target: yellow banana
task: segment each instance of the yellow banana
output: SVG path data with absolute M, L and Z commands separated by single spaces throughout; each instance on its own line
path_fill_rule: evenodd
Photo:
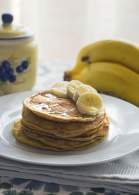
M 77 59 L 76 64 L 73 69 L 65 72 L 64 76 L 64 80 L 71 80 L 73 79 L 82 81 L 83 83 L 91 85 L 99 91 L 105 93 L 113 95 L 128 101 L 138 106 L 139 106 L 139 48 L 136 46 L 129 43 L 124 42 L 115 40 L 102 40 L 87 46 L 80 50 Z
M 135 72 L 139 73 L 139 48 L 134 45 L 122 41 L 114 40 L 101 40 L 103 41 L 98 41 L 85 47 L 80 50 L 75 67 L 71 70 L 65 72 L 65 78 L 66 80 L 70 80 L 70 77 L 72 74 L 79 73 L 82 69 L 90 64 L 97 62 L 114 62 L 122 64 L 130 69 L 134 70 Z
M 72 75 L 74 80 L 75 79 L 79 80 L 81 81 L 92 86 L 98 90 L 98 91 L 113 95 L 119 97 L 132 103 L 138 106 L 139 106 L 139 74 L 117 63 L 105 62 L 96 62 L 85 68 L 78 74 Z

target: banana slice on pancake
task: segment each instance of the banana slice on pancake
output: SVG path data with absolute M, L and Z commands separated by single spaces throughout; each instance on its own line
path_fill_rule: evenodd
M 49 91 L 51 93 L 54 95 L 55 95 L 62 98 L 67 98 L 67 87 L 69 83 L 68 81 L 63 81 L 55 83 Z
M 73 80 L 71 81 L 70 81 L 67 87 L 67 96 L 72 99 L 73 99 L 73 97 L 77 89 L 80 85 L 81 85 L 83 84 L 79 81 L 77 80 Z
M 80 96 L 84 93 L 88 92 L 97 93 L 97 90 L 90 86 L 85 84 L 81 84 L 75 91 L 75 93 L 73 95 L 73 100 L 76 102 L 78 100 L 79 96 Z
M 78 99 L 76 103 L 77 109 L 78 109 L 80 113 L 87 115 L 95 115 L 99 113 L 103 108 L 104 107 L 103 105 L 103 101 L 100 95 L 96 93 L 88 92 L 81 94 L 78 98 Z

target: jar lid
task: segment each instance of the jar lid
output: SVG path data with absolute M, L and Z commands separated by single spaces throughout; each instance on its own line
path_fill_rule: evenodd
M 5 13 L 1 15 L 2 23 L 2 25 L 0 27 L 0 40 L 5 40 L 18 39 L 29 38 L 33 36 L 33 34 L 28 30 L 21 26 L 17 26 L 13 25 L 13 15 L 8 13 Z

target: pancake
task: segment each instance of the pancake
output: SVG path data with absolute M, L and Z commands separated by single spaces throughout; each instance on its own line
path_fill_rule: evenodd
M 22 123 L 22 120 L 20 121 L 22 125 L 24 128 L 24 130 L 31 134 L 37 134 L 37 135 L 42 137 L 47 136 L 57 139 L 69 140 L 74 141 L 87 141 L 91 140 L 94 136 L 95 135 L 100 131 L 98 130 L 104 127 L 104 125 L 108 127 L 109 125 L 108 119 L 106 115 L 105 118 L 101 124 L 97 127 L 94 129 L 89 130 L 85 132 L 86 131 L 81 130 L 82 134 L 81 134 L 77 136 L 78 135 L 73 135 L 70 137 L 68 137 L 58 136 L 53 133 L 53 131 L 49 132 L 39 131 L 39 129 L 35 129 L 30 126 L 26 126 L 26 124 Z
M 36 134 L 40 136 L 46 136 L 46 135 L 50 137 L 58 139 L 59 138 L 66 140 L 71 140 L 71 141 L 75 140 L 82 141 L 90 140 L 92 135 L 94 135 L 98 130 L 99 129 L 91 130 L 90 130 L 87 132 L 77 136 L 76 135 L 71 137 L 63 137 L 57 136 L 53 134 L 48 133 L 44 132 L 46 133 L 40 131 L 36 131 L 36 130 L 30 128 L 30 129 L 26 126 L 23 125 L 22 120 L 21 123 L 24 127 L 28 133 L 35 134 Z
M 38 149 L 51 150 L 49 151 L 61 152 L 61 150 L 61 149 L 55 148 L 56 147 L 51 147 L 36 140 L 30 140 L 30 138 L 28 138 L 28 137 L 24 135 L 23 131 L 22 131 L 19 129 L 14 128 L 13 130 L 13 134 L 18 142 L 24 145 L 25 145 L 37 148 Z M 94 141 L 96 142 L 93 142 L 93 146 L 97 145 L 98 143 L 102 142 L 105 137 L 103 139 L 101 138 L 102 139 L 99 138 Z M 91 144 L 89 144 L 85 146 L 84 145 L 83 149 L 91 147 Z M 73 149 L 76 150 L 82 150 L 81 146 L 80 148 Z M 68 150 L 64 149 L 66 150 L 62 150 L 64 152 L 65 151 L 71 151 L 71 149 Z
M 18 142 L 24 145 L 25 143 L 25 145 L 34 147 L 40 149 L 44 149 L 56 151 L 60 151 L 58 149 L 50 147 L 47 145 L 47 146 L 38 141 L 35 140 L 31 141 L 30 138 L 26 137 L 21 129 L 21 126 L 20 128 L 19 123 L 15 123 L 13 128 L 12 131 L 14 136 Z
M 107 136 L 108 131 L 108 127 L 107 122 L 101 127 L 97 133 L 98 134 L 94 134 L 94 136 L 89 142 L 88 140 L 83 142 L 81 141 L 75 141 L 60 139 L 58 139 L 46 136 L 40 136 L 36 134 L 27 133 L 27 132 L 23 126 L 22 125 L 20 121 L 17 121 L 14 125 L 13 129 L 13 133 L 17 140 L 18 141 L 24 144 L 25 144 L 39 148 L 51 150 L 56 151 L 65 151 L 74 150 L 91 145 L 95 145 L 98 140 L 101 141 Z
M 102 121 L 103 121 L 104 117 L 105 117 L 105 113 L 101 115 L 96 116 L 96 117 L 93 121 L 85 122 L 72 122 L 70 121 L 65 123 L 61 122 L 54 121 L 46 119 L 42 117 L 40 117 L 34 113 L 26 107 L 23 107 L 22 118 L 23 116 L 24 121 L 32 122 L 33 120 L 33 124 L 40 125 L 40 123 L 44 126 L 46 126 L 48 131 L 49 128 L 49 130 L 53 130 L 54 129 L 58 131 L 67 130 L 68 132 L 68 130 L 72 131 L 71 130 L 75 131 L 80 129 L 84 129 L 84 131 L 87 130 L 92 129 L 92 126 L 94 126 L 94 127 Z
M 19 143 L 23 144 L 37 148 L 49 150 L 54 151 L 70 151 L 79 150 L 94 146 L 105 139 L 108 134 L 109 126 L 109 121 L 103 105 L 102 100 L 100 105 L 102 105 L 98 111 L 90 115 L 81 114 L 78 110 L 76 106 L 77 106 L 76 102 L 71 99 L 64 96 L 64 97 L 54 95 L 49 91 L 45 91 L 29 97 L 24 100 L 23 105 L 22 112 L 22 116 L 19 120 L 14 123 L 12 130 L 13 130 L 13 134 L 16 139 Z M 100 102 L 98 100 L 96 106 L 98 106 Z M 87 100 L 88 102 L 84 104 L 86 106 L 89 102 L 87 98 Z M 93 100 L 93 106 L 95 105 L 94 98 Z M 93 97 L 97 98 L 96 93 Z M 90 109 L 90 107 L 87 108 Z
M 98 115 L 90 116 L 86 115 L 82 115 L 77 109 L 75 104 L 71 99 L 65 98 L 61 98 L 51 94 L 46 91 L 44 92 L 42 92 L 30 97 L 26 98 L 24 102 L 24 107 L 28 108 L 30 110 L 38 116 L 52 121 L 69 122 L 89 122 L 94 121 Z M 101 114 L 100 112 L 99 115 L 105 114 L 103 110 Z
M 100 126 L 103 121 L 105 117 L 105 114 L 101 116 L 97 116 L 95 120 L 92 122 L 68 122 L 66 124 L 61 122 L 56 122 L 45 119 L 36 115 L 31 111 L 27 108 L 23 107 L 22 118 L 22 124 L 27 127 L 34 130 L 42 132 L 47 133 L 53 134 L 59 137 L 63 137 L 64 138 L 69 137 L 73 137 L 78 136 L 90 130 L 94 130 Z

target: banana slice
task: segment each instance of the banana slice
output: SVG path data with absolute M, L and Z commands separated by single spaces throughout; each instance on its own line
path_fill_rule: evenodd
M 73 96 L 77 88 L 81 85 L 83 84 L 79 81 L 77 80 L 73 80 L 71 81 L 70 81 L 67 87 L 67 96 L 72 99 L 73 99 Z
M 80 113 L 82 114 L 91 115 L 95 115 L 99 113 L 103 108 L 103 101 L 100 95 L 96 93 L 89 92 L 85 92 L 87 93 L 84 93 L 80 96 L 79 97 L 76 103 L 77 108 Z
M 76 102 L 79 97 L 80 96 L 84 93 L 89 92 L 93 93 L 97 93 L 97 90 L 94 88 L 90 86 L 85 84 L 81 84 L 76 90 L 74 94 L 73 95 L 73 100 Z
M 63 81 L 55 83 L 49 91 L 51 93 L 54 95 L 55 95 L 62 98 L 67 98 L 67 87 L 69 83 L 68 81 Z

